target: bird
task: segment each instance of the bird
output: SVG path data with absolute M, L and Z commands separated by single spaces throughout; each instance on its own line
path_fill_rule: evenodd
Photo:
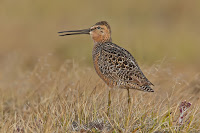
M 88 29 L 78 30 L 64 31 L 58 32 L 60 37 L 61 36 L 75 35 L 82 34 L 86 34 L 90 35 L 94 43 L 92 53 L 94 67 L 97 73 L 102 80 L 106 83 L 108 87 L 113 88 L 127 89 L 128 93 L 128 103 L 130 103 L 130 98 L 129 89 L 134 89 L 142 91 L 150 92 L 154 92 L 154 91 L 151 86 L 154 86 L 147 78 L 143 73 L 135 59 L 131 54 L 130 52 L 129 52 L 125 49 L 112 42 L 111 33 L 111 28 L 107 21 L 100 21 L 95 24 L 89 28 Z M 110 91 L 109 89 L 108 100 L 108 113 L 110 106 L 111 102 L 110 97 Z

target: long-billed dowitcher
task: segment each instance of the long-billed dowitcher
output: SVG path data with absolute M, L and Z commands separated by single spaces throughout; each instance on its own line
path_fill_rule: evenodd
M 128 91 L 128 104 L 130 101 L 129 89 L 135 89 L 148 92 L 154 92 L 152 88 L 149 86 L 153 85 L 145 76 L 138 65 L 135 59 L 128 51 L 121 47 L 113 43 L 112 44 L 111 33 L 111 29 L 109 25 L 106 21 L 100 21 L 95 24 L 95 25 L 88 29 L 79 30 L 65 31 L 59 32 L 61 37 L 62 36 L 70 35 L 85 34 L 90 34 L 90 35 L 94 42 L 93 50 L 92 53 L 94 66 L 97 73 L 104 82 L 111 88 L 120 88 L 127 89 Z M 110 97 L 110 90 L 109 93 L 109 99 L 108 104 L 110 105 L 111 102 Z

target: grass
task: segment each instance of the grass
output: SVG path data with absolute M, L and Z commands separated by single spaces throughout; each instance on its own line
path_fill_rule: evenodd
M 0 112 L 0 132 L 81 132 L 85 133 L 94 132 L 96 133 L 101 132 L 164 132 L 199 132 L 200 117 L 199 100 L 199 77 L 194 78 L 191 82 L 187 82 L 182 78 L 177 76 L 178 74 L 173 76 L 169 73 L 169 69 L 173 69 L 166 66 L 167 63 L 162 61 L 148 68 L 144 68 L 146 76 L 156 85 L 154 86 L 155 93 L 147 93 L 134 90 L 130 90 L 131 98 L 130 108 L 127 103 L 127 90 L 119 89 L 115 89 L 111 90 L 111 101 L 110 114 L 107 116 L 107 103 L 108 89 L 104 82 L 98 77 L 93 68 L 87 67 L 82 67 L 70 60 L 68 60 L 61 65 L 60 68 L 55 68 L 55 66 L 50 60 L 54 56 L 50 55 L 39 59 L 32 70 L 19 74 L 17 78 L 12 82 L 0 88 L 1 101 Z M 180 104 L 185 100 L 192 103 L 185 114 L 182 123 L 178 122 L 180 115 Z M 20 66 L 14 66 L 19 70 Z M 197 90 L 193 93 L 193 89 Z
M 110 1 L 102 0 L 99 2 L 87 0 L 78 2 L 69 0 L 50 1 L 48 0 L 22 0 L 16 1 L 0 0 L 0 14 L 1 18 L 0 25 L 1 32 L 0 59 L 0 132 L 114 132 L 199 132 L 200 118 L 199 110 L 200 78 L 199 70 L 200 44 L 199 31 L 200 15 L 199 0 L 187 1 L 176 1 L 172 0 L 164 1 L 145 1 L 147 0 L 133 1 L 128 0 L 122 1 Z M 107 103 L 108 89 L 104 82 L 98 77 L 92 65 L 91 52 L 92 54 L 92 42 L 89 36 L 72 36 L 65 38 L 58 36 L 57 32 L 63 30 L 72 30 L 88 28 L 97 22 L 105 19 L 111 25 L 113 42 L 127 49 L 135 57 L 148 79 L 155 84 L 154 93 L 150 93 L 140 92 L 136 90 L 130 90 L 131 100 L 131 105 L 127 106 L 127 90 L 123 90 L 115 89 L 111 90 L 111 101 L 110 114 L 107 116 Z M 182 107 L 181 104 L 186 100 L 186 105 Z M 190 107 L 186 107 L 190 103 L 192 103 Z M 181 109 L 186 111 L 179 112 Z

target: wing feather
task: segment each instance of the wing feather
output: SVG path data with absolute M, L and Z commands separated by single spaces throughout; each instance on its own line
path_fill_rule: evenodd
M 115 44 L 111 43 L 107 43 L 103 45 L 101 45 L 101 51 L 98 62 L 99 62 L 99 67 L 102 73 L 109 78 L 115 82 L 116 82 L 119 87 L 124 87 L 131 88 L 131 84 L 132 85 L 134 89 L 135 87 L 137 90 L 137 86 L 140 89 L 144 88 L 144 86 L 149 87 L 149 85 L 153 85 L 146 77 L 141 70 L 135 59 L 128 51 L 123 48 L 122 48 Z

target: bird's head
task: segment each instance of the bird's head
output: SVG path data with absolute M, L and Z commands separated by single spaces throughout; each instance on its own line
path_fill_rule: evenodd
M 71 35 L 84 34 L 90 34 L 91 37 L 95 43 L 109 42 L 113 41 L 111 39 L 111 29 L 109 25 L 106 21 L 102 21 L 98 22 L 90 28 L 89 29 L 77 30 L 67 31 L 57 32 L 60 33 L 65 33 L 60 35 L 61 36 Z M 68 34 L 65 34 L 66 33 Z
M 111 42 L 111 29 L 109 25 L 106 21 L 102 21 L 98 22 L 93 26 L 90 28 L 90 34 L 92 38 L 94 41 L 95 42 Z

